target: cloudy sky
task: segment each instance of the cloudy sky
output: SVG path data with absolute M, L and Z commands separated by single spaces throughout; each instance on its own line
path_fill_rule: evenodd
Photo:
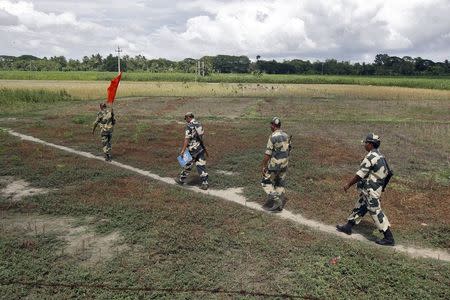
M 26 0 L 0 0 L 0 55 L 16 55 L 29 54 L 41 57 L 60 55 L 77 59 L 96 53 L 103 55 L 113 53 L 118 44 L 127 55 L 134 56 L 140 54 L 150 58 L 162 57 L 177 60 L 189 57 L 198 58 L 204 55 L 226 54 L 231 55 L 246 55 L 253 60 L 257 54 L 263 59 L 275 59 L 279 60 L 295 58 L 318 60 L 333 58 L 343 60 L 372 62 L 376 53 L 386 53 L 391 55 L 421 57 L 441 61 L 450 58 L 450 0 L 253 0 L 245 1 L 229 0 L 225 1 L 217 0 L 185 1 L 173 0 Z

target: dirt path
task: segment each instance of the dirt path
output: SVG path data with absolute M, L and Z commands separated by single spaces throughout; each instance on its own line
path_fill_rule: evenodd
M 349 236 L 343 233 L 337 232 L 334 226 L 328 225 L 309 219 L 304 218 L 301 214 L 295 214 L 284 209 L 281 213 L 273 214 L 273 216 L 289 220 L 298 224 L 304 225 L 316 230 L 324 232 L 347 239 L 353 239 L 369 243 L 375 247 L 384 247 L 367 240 L 363 235 L 355 233 Z M 265 212 L 259 203 L 249 202 L 242 194 L 242 188 L 232 188 L 224 190 L 217 190 L 211 189 L 204 191 L 196 187 L 182 187 L 198 193 L 201 193 L 217 197 L 222 199 L 240 204 L 254 210 Z M 423 248 L 417 248 L 397 245 L 394 247 L 388 247 L 392 250 L 402 252 L 412 257 L 431 258 L 450 262 L 450 253 L 444 250 Z M 31 136 L 21 134 L 11 130 L 7 130 L 8 133 L 21 139 L 45 145 L 88 158 L 104 161 L 103 158 L 84 151 L 78 151 L 71 148 L 50 143 Z M 108 163 L 116 166 L 165 183 L 178 186 L 172 178 L 160 176 L 141 169 L 136 168 L 116 161 L 108 162 Z

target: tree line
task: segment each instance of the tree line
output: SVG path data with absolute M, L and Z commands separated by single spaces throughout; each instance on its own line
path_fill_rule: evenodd
M 148 59 L 144 56 L 140 55 L 133 57 L 126 55 L 121 58 L 121 70 L 139 72 L 172 72 L 195 73 L 200 71 L 198 67 L 202 68 L 201 73 L 238 73 L 267 74 L 350 75 L 414 76 L 425 76 L 450 75 L 450 65 L 448 60 L 437 62 L 419 57 L 413 58 L 409 56 L 398 57 L 385 54 L 377 54 L 373 63 L 351 63 L 347 61 L 338 61 L 334 59 L 328 59 L 324 61 L 314 61 L 295 59 L 279 62 L 275 60 L 264 60 L 258 55 L 253 63 L 247 56 L 233 56 L 227 55 L 205 56 L 200 59 L 187 58 L 180 61 L 172 61 L 164 58 Z M 110 55 L 103 57 L 99 54 L 89 56 L 84 56 L 81 60 L 73 59 L 67 59 L 63 56 L 58 56 L 39 58 L 31 55 L 13 56 L 0 55 L 0 70 L 41 71 L 117 71 L 117 56 Z M 198 65 L 198 61 L 203 62 Z

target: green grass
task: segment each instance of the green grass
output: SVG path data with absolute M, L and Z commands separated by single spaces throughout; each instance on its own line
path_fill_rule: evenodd
M 375 76 L 355 76 L 311 75 L 277 75 L 265 74 L 261 76 L 257 76 L 250 74 L 212 74 L 203 78 L 191 73 L 174 73 L 124 72 L 122 79 L 124 81 L 156 81 L 179 82 L 191 82 L 195 81 L 202 82 L 245 83 L 262 83 L 285 84 L 343 84 L 360 85 L 391 86 L 433 89 L 450 90 L 450 77 L 397 77 Z M 110 80 L 118 74 L 114 72 L 54 72 L 0 71 L 0 79 L 11 80 L 68 80 L 99 81 Z
M 55 92 L 43 89 L 38 90 L 20 89 L 16 89 L 0 88 L 0 105 L 14 105 L 19 102 L 26 103 L 52 103 L 72 100 L 72 97 L 64 90 L 60 90 L 59 92 Z
M 175 292 L 113 291 L 114 287 L 185 290 L 192 289 L 247 291 L 271 294 L 286 294 L 323 299 L 386 299 L 449 299 L 450 264 L 436 260 L 412 259 L 402 254 L 355 241 L 342 240 L 238 205 L 162 184 L 101 162 L 86 159 L 41 145 L 25 142 L 0 131 L 0 176 L 10 176 L 30 182 L 32 186 L 53 189 L 49 194 L 32 197 L 13 204 L 0 195 L 0 213 L 45 214 L 54 217 L 69 217 L 87 221 L 96 233 L 107 234 L 119 231 L 129 249 L 91 268 L 82 265 L 84 258 L 61 251 L 67 242 L 53 233 L 28 235 L 0 227 L 0 282 L 19 281 L 82 285 L 78 287 L 46 287 L 15 284 L 0 285 L 3 298 L 97 298 L 110 299 L 133 298 L 255 298 L 243 294 Z M 449 249 L 450 235 L 445 201 L 450 195 L 449 185 L 450 174 L 447 162 L 449 141 L 448 101 L 443 99 L 424 102 L 406 97 L 379 100 L 350 95 L 346 97 L 298 98 L 206 98 L 150 97 L 138 99 L 118 99 L 115 110 L 118 121 L 113 137 L 113 157 L 118 161 L 164 176 L 176 176 L 179 170 L 175 157 L 183 139 L 183 124 L 179 124 L 186 110 L 194 110 L 205 127 L 207 144 L 212 155 L 207 159 L 212 189 L 242 186 L 248 199 L 262 204 L 264 195 L 259 183 L 259 167 L 270 130 L 267 124 L 273 115 L 281 116 L 286 132 L 294 135 L 290 168 L 287 176 L 288 210 L 329 225 L 345 221 L 357 196 L 356 191 L 342 192 L 342 184 L 353 175 L 364 152 L 359 140 L 369 131 L 382 134 L 382 150 L 397 174 L 383 197 L 383 208 L 392 223 L 396 240 L 400 245 Z M 33 114 L 10 114 L 11 118 L 0 120 L 2 126 L 52 142 L 101 155 L 100 138 L 89 133 L 98 105 L 95 101 L 46 103 L 22 102 L 27 105 L 37 105 Z M 380 236 L 368 215 L 356 230 L 368 237 Z M 332 266 L 327 262 L 334 256 L 342 256 L 338 264 Z M 235 175 L 218 175 L 217 170 L 233 171 Z M 34 247 L 24 247 L 26 240 Z M 105 287 L 87 287 L 98 284 Z
M 250 211 L 235 204 L 189 192 L 136 176 L 100 162 L 94 162 L 44 147 L 38 152 L 32 150 L 19 166 L 9 159 L 12 152 L 24 154 L 35 147 L 0 132 L 0 139 L 6 150 L 0 155 L 1 175 L 15 176 L 29 181 L 33 186 L 57 188 L 49 194 L 36 196 L 14 204 L 0 200 L 1 212 L 29 214 L 40 213 L 56 217 L 67 216 L 83 219 L 88 216 L 96 232 L 106 234 L 118 230 L 130 249 L 91 268 L 83 266 L 81 257 L 61 251 L 66 242 L 53 233 L 24 235 L 23 232 L 0 229 L 0 282 L 38 282 L 58 287 L 42 287 L 38 285 L 1 284 L 2 298 L 93 298 L 112 299 L 153 297 L 174 299 L 201 298 L 207 299 L 228 297 L 253 298 L 244 294 L 216 293 L 221 290 L 295 295 L 312 298 L 341 299 L 355 298 L 362 299 L 384 298 L 407 299 L 442 299 L 450 297 L 447 284 L 450 279 L 450 264 L 432 260 L 412 259 L 386 249 L 379 249 L 356 241 L 346 241 L 280 220 L 269 215 Z M 161 291 L 115 291 L 109 288 L 152 288 Z M 63 166 L 49 181 L 44 177 L 58 166 Z M 336 265 L 329 265 L 329 259 L 338 256 L 342 257 Z M 204 289 L 212 292 L 181 292 L 192 289 Z M 107 286 L 102 288 L 86 287 L 94 285 Z M 73 285 L 71 288 L 57 285 Z
M 34 114 L 37 110 L 46 109 L 46 108 L 70 101 L 76 100 L 73 96 L 69 95 L 65 90 L 55 91 L 51 91 L 44 89 L 30 90 L 32 89 L 20 89 L 0 88 L 0 104 L 1 108 L 0 112 L 0 116 L 5 116 L 30 114 Z

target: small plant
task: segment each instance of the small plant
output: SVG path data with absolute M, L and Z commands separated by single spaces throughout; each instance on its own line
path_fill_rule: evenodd
M 76 124 L 85 124 L 89 122 L 89 121 L 88 117 L 84 115 L 79 115 L 81 116 L 77 116 L 72 119 L 72 122 Z

